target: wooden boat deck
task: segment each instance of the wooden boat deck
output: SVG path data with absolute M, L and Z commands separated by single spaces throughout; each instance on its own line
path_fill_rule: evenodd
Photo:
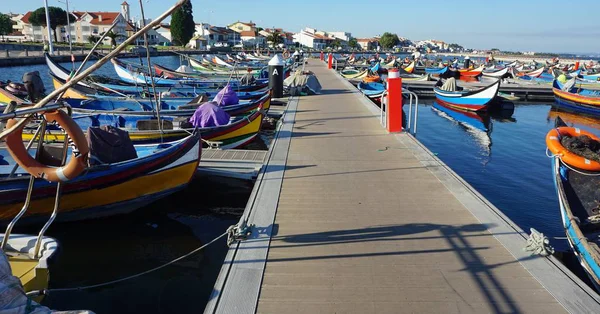
M 318 61 L 312 61 L 306 68 L 316 73 L 323 87 L 323 94 L 291 100 L 265 167 L 260 174 L 245 213 L 250 223 L 257 224 L 249 239 L 233 246 L 229 251 L 204 313 L 527 313 L 600 312 L 600 298 L 555 259 L 532 256 L 523 250 L 526 240 L 521 230 L 411 136 L 387 134 L 380 126 L 377 111 L 346 81 Z

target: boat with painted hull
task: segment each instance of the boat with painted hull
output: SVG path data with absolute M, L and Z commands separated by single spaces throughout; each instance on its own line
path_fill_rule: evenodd
M 460 69 L 458 70 L 460 74 L 461 77 L 476 77 L 482 75 L 483 71 L 486 68 L 484 67 L 486 66 L 482 65 L 477 68 L 473 69 Z
M 382 96 L 386 89 L 384 84 L 383 83 L 373 82 L 360 82 L 357 86 L 358 89 L 366 96 L 370 98 L 379 98 Z
M 494 83 L 486 87 L 480 88 L 482 89 L 472 91 L 468 90 L 445 90 L 441 88 L 443 86 L 435 86 L 434 90 L 437 100 L 442 104 L 463 110 L 476 111 L 482 111 L 487 110 L 488 106 L 497 96 L 501 82 L 499 80 Z
M 425 72 L 426 74 L 437 75 L 444 74 L 447 70 L 448 72 L 448 67 L 443 67 L 445 68 L 425 68 Z
M 562 223 L 568 242 L 584 270 L 597 290 L 600 291 L 600 215 L 597 201 L 600 197 L 600 190 L 597 188 L 600 184 L 599 172 L 582 171 L 571 165 L 567 165 L 559 156 L 555 156 L 552 160 L 553 179 L 559 202 L 559 207 Z M 559 121 L 555 130 L 564 129 L 575 129 L 562 126 Z
M 188 123 L 186 118 L 180 119 L 169 117 L 162 118 L 163 128 L 162 133 L 158 128 L 157 120 L 151 117 L 104 115 L 84 115 L 75 119 L 78 125 L 83 129 L 94 126 L 105 125 L 117 126 L 129 132 L 129 137 L 134 144 L 152 144 L 173 142 L 186 137 L 196 129 Z M 265 113 L 259 106 L 259 109 L 244 116 L 233 117 L 229 124 L 218 126 L 197 129 L 203 140 L 214 142 L 222 149 L 231 149 L 244 146 L 256 138 L 260 130 Z M 46 142 L 64 142 L 64 134 L 61 130 L 50 128 L 45 137 Z M 26 127 L 23 133 L 23 140 L 30 141 L 36 129 Z M 108 119 L 101 121 L 98 117 Z M 151 127 L 141 127 L 148 125 Z
M 60 210 L 57 220 L 66 221 L 87 219 L 127 213 L 144 206 L 185 187 L 193 177 L 197 170 L 202 147 L 199 132 L 194 132 L 179 141 L 173 143 L 136 146 L 138 158 L 115 163 L 88 167 L 86 172 L 69 181 L 63 188 Z M 23 170 L 17 171 L 18 176 L 8 177 L 15 163 L 5 149 L 0 153 L 3 157 L 4 162 L 0 169 L 0 173 L 6 174 L 0 180 L 0 221 L 10 221 L 22 208 L 29 182 L 29 176 Z M 30 205 L 20 223 L 43 221 L 52 212 L 56 190 L 56 183 L 36 179 Z
M 576 79 L 574 78 L 564 83 L 562 83 L 557 80 L 553 80 L 553 91 L 555 98 L 568 101 L 572 103 L 583 105 L 589 107 L 600 108 L 600 90 L 595 90 L 575 87 L 576 83 Z
M 496 69 L 489 71 L 483 71 L 482 74 L 483 76 L 490 77 L 499 78 L 503 77 L 508 74 L 509 68 L 504 68 L 502 69 L 496 70 Z

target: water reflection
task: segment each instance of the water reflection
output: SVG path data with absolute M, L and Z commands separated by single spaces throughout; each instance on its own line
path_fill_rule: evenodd
M 567 124 L 572 127 L 580 127 L 589 128 L 591 132 L 598 133 L 600 132 L 600 119 L 592 116 L 582 114 L 578 114 L 566 111 L 565 111 L 560 107 L 556 106 L 552 106 L 548 112 L 547 121 L 552 122 L 558 117 L 560 117 Z

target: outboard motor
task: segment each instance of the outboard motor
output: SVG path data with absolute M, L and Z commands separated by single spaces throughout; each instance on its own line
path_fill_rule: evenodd
M 32 72 L 28 72 L 23 75 L 22 80 L 27 90 L 28 95 L 31 102 L 36 102 L 41 99 L 45 91 L 45 88 L 42 80 L 40 76 L 39 71 Z

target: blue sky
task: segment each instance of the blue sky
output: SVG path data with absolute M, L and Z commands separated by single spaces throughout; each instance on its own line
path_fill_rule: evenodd
M 254 22 L 263 27 L 280 27 L 296 33 L 302 28 L 308 26 L 322 30 L 351 32 L 355 37 L 368 37 L 388 31 L 414 40 L 425 39 L 439 39 L 450 43 L 455 42 L 467 47 L 483 49 L 498 48 L 505 50 L 560 52 L 600 53 L 600 0 L 575 1 L 541 0 L 437 0 L 421 1 L 321 0 L 282 1 L 278 0 L 222 0 L 212 1 L 192 0 L 195 22 L 209 22 L 215 25 L 226 25 L 237 20 Z M 70 0 L 70 10 L 118 11 L 123 0 Z M 10 1 L 2 0 L 1 12 L 24 12 L 42 6 L 43 0 Z M 143 0 L 147 18 L 156 17 L 176 0 Z M 129 0 L 133 17 L 140 14 L 138 0 Z M 48 0 L 49 5 L 64 6 L 56 0 Z

